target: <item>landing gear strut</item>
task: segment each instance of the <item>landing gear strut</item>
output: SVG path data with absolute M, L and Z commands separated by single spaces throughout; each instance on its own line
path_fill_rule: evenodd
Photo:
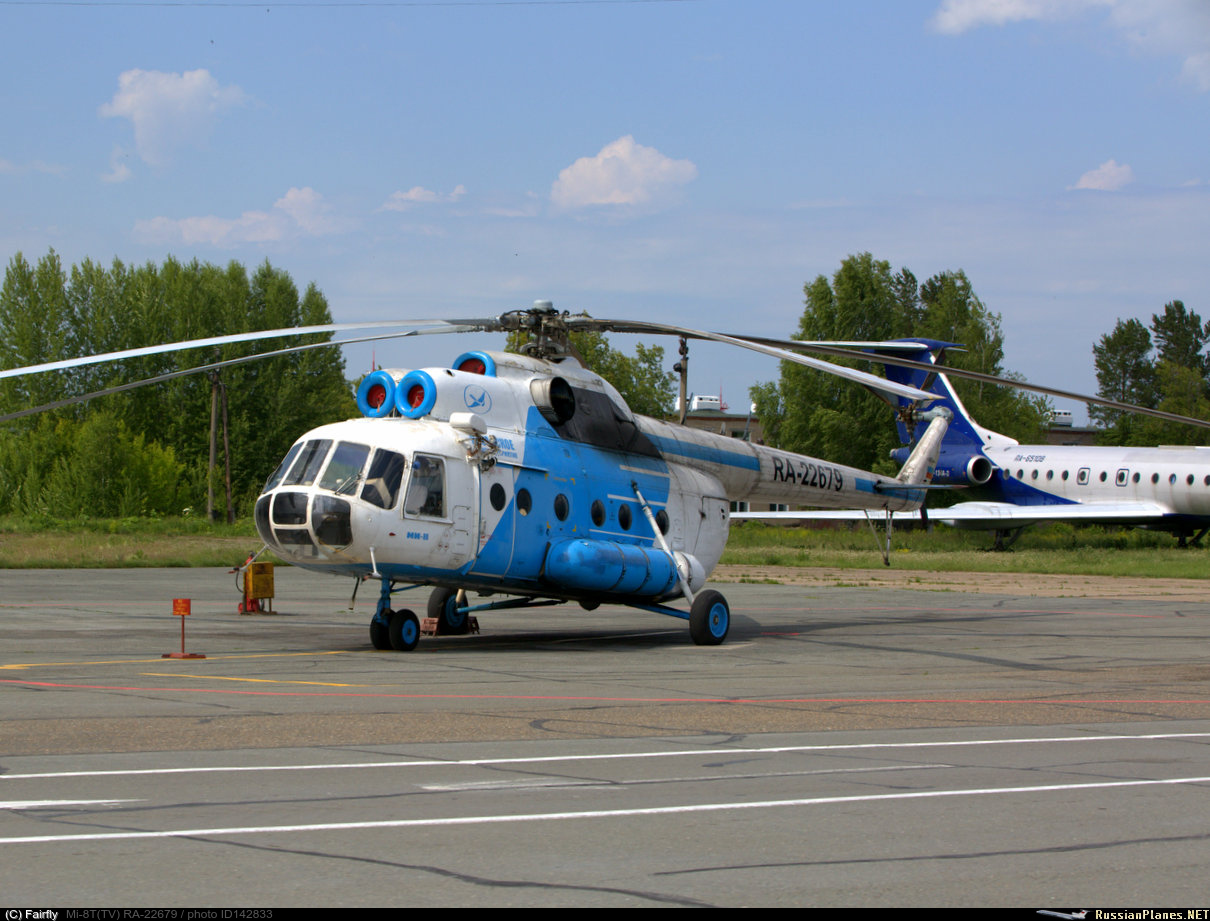
M 420 634 L 420 624 L 415 614 L 409 610 L 392 610 L 390 606 L 391 602 L 392 587 L 389 579 L 383 577 L 377 607 L 369 628 L 371 643 L 375 649 L 384 650 L 411 651 L 417 645 Z

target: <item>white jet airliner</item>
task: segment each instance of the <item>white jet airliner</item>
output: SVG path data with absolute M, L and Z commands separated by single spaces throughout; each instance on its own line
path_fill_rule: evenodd
M 887 378 L 937 394 L 932 413 L 940 406 L 952 413 L 931 484 L 972 487 L 982 498 L 928 511 L 928 519 L 967 529 L 994 531 L 997 549 L 1009 545 L 1025 526 L 1048 521 L 1118 524 L 1172 532 L 1182 545 L 1196 543 L 1210 530 L 1210 446 L 1136 447 L 1024 445 L 1009 437 L 984 428 L 972 419 L 943 372 L 887 366 Z M 768 512 L 735 513 L 735 518 L 781 518 L 857 520 L 868 516 L 862 511 Z M 920 352 L 906 357 L 936 365 L 950 344 L 919 339 Z M 902 443 L 914 443 L 932 415 L 924 412 L 911 430 L 901 421 L 897 422 Z M 895 513 L 894 521 L 916 518 L 914 513 Z M 892 452 L 892 457 L 908 451 L 907 447 Z

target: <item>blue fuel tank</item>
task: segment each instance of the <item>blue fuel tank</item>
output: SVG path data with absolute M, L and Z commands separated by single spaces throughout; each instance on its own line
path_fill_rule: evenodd
M 544 571 L 548 580 L 564 588 L 593 592 L 658 597 L 670 592 L 677 583 L 678 575 L 674 560 L 659 548 L 588 539 L 574 539 L 553 544 L 547 556 Z

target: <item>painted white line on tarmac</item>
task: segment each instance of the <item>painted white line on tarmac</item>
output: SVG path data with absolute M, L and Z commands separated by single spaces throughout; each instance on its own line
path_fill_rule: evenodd
M 940 790 L 793 799 L 744 803 L 729 802 L 641 808 L 486 816 L 475 816 L 338 823 L 202 828 L 155 831 L 115 832 L 38 836 L 0 837 L 0 844 L 44 844 L 70 842 L 170 838 L 231 836 L 402 828 L 427 828 L 457 826 L 599 819 L 772 809 L 944 798 L 1083 791 L 1088 790 L 1210 783 L 1210 776 L 1045 785 L 995 788 Z
M 112 805 L 123 803 L 138 802 L 142 800 L 118 799 L 103 799 L 99 800 L 35 800 L 13 801 L 0 801 L 0 810 L 20 810 L 46 808 L 57 808 L 81 806 Z
M 1075 743 L 1114 741 L 1149 741 L 1210 739 L 1210 732 L 1131 735 L 1081 735 L 1077 736 L 911 742 L 778 746 L 747 748 L 718 748 L 546 756 L 493 758 L 405 760 L 320 764 L 194 766 L 163 768 L 1 774 L 0 783 L 14 780 L 87 777 L 291 771 L 380 769 L 493 766 L 692 757 L 857 751 L 971 747 L 1005 745 Z

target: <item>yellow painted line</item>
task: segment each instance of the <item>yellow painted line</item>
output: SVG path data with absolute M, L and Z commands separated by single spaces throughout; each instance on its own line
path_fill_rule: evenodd
M 312 685 L 330 687 L 371 687 L 371 685 L 358 685 L 343 683 L 304 681 L 298 681 L 237 677 L 210 675 L 195 675 L 176 673 L 140 673 L 145 677 L 193 678 L 203 680 L 234 681 L 239 682 L 302 685 Z
M 135 664 L 161 662 L 163 656 L 150 659 L 92 660 L 34 663 L 16 663 L 0 665 L 0 670 L 14 670 L 49 667 L 107 665 L 112 664 Z M 330 651 L 299 652 L 291 653 L 215 655 L 208 655 L 207 660 L 261 658 L 314 656 L 348 654 L 355 650 L 334 650 Z

